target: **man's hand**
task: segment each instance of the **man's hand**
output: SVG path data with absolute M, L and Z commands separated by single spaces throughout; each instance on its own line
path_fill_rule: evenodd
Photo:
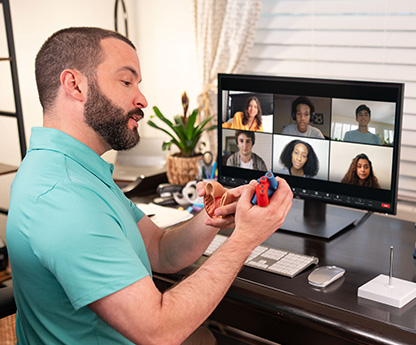
M 246 187 L 245 185 L 231 189 L 227 191 L 230 197 L 231 202 L 223 206 L 216 209 L 214 213 L 214 218 L 207 217 L 204 221 L 205 225 L 213 226 L 213 227 L 225 229 L 234 227 L 234 217 L 236 210 L 238 200 Z M 206 182 L 198 182 L 197 187 L 198 196 L 203 197 L 205 194 L 205 188 Z
M 281 226 L 292 205 L 293 194 L 289 186 L 285 180 L 277 177 L 278 184 L 278 188 L 273 194 L 268 205 L 264 207 L 252 204 L 251 201 L 258 181 L 253 180 L 244 188 L 237 204 L 235 216 L 235 229 L 232 236 L 239 237 L 246 245 L 250 245 L 254 248 L 266 240 L 275 231 Z

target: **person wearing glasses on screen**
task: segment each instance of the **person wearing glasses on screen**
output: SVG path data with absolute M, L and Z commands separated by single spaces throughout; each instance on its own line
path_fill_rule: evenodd
M 362 153 L 354 157 L 347 172 L 341 182 L 343 183 L 367 187 L 380 188 L 380 184 L 379 184 L 378 179 L 374 174 L 372 163 L 366 154 Z
M 358 129 L 349 131 L 345 133 L 344 141 L 355 142 L 359 143 L 381 145 L 380 139 L 377 135 L 370 132 L 369 131 L 368 127 L 371 120 L 371 111 L 369 107 L 363 104 L 356 107 L 356 120 L 358 123 Z
M 309 143 L 299 140 L 293 140 L 286 145 L 282 152 L 280 157 L 280 161 L 284 168 L 277 173 L 301 177 L 315 177 L 319 170 L 319 161 L 317 156 L 312 147 Z
M 239 151 L 231 155 L 227 160 L 226 165 L 231 166 L 249 169 L 264 171 L 268 171 L 267 167 L 265 163 L 262 158 L 253 152 L 252 153 L 252 149 L 255 143 L 255 136 L 254 132 L 236 131 L 235 136 L 236 141 Z
M 254 96 L 248 98 L 244 106 L 244 110 L 241 112 L 236 112 L 233 118 L 233 121 L 231 125 L 231 129 L 236 129 L 250 131 L 257 131 L 262 132 L 264 131 L 262 123 L 262 111 L 259 99 Z
M 325 139 L 325 138 L 321 131 L 317 128 L 310 125 L 310 123 L 313 119 L 315 108 L 313 103 L 309 98 L 304 96 L 300 96 L 292 102 L 292 117 L 296 122 L 296 124 L 290 124 L 284 127 L 282 134 L 284 134 L 296 136 L 300 136 L 316 138 Z

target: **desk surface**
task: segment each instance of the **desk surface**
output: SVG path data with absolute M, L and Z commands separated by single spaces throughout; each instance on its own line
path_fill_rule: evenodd
M 224 299 L 212 316 L 216 320 L 283 344 L 350 344 L 354 343 L 389 344 L 416 344 L 416 299 L 400 309 L 357 297 L 357 288 L 380 274 L 389 274 L 389 247 L 395 246 L 393 275 L 398 278 L 416 282 L 416 263 L 413 257 L 416 234 L 413 223 L 379 215 L 372 215 L 363 223 L 354 228 L 346 230 L 330 240 L 304 236 L 278 231 L 266 242 L 270 246 L 315 256 L 320 259 L 319 266 L 328 265 L 336 265 L 347 269 L 344 277 L 324 289 L 317 289 L 308 284 L 307 277 L 314 267 L 312 267 L 292 279 L 247 267 L 243 268 Z M 189 274 L 190 270 L 184 270 L 178 275 L 162 276 L 156 274 L 154 278 L 174 282 L 181 276 Z M 329 212 L 341 213 L 348 212 L 358 212 L 336 207 L 329 207 Z M 195 265 L 201 264 L 207 259 L 203 256 Z M 301 207 L 296 200 L 295 209 Z

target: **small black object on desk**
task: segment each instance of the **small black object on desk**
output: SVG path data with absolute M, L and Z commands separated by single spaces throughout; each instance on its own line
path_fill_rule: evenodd
M 13 290 L 13 286 L 7 286 L 1 283 L 0 284 L 0 318 L 2 318 L 10 315 L 15 313 L 16 311 L 16 306 L 14 298 Z
M 127 197 L 131 198 L 137 196 L 141 196 L 145 195 L 154 194 L 157 187 L 159 185 L 167 182 L 167 177 L 165 171 L 155 171 L 157 172 L 146 174 L 141 174 L 133 181 L 127 181 L 120 178 L 115 178 L 115 181 L 120 188 Z M 136 169 L 140 169 L 139 167 Z

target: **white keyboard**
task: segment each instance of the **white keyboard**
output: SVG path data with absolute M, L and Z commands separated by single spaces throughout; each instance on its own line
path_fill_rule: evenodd
M 256 268 L 292 278 L 309 266 L 309 265 L 316 264 L 320 261 L 317 257 L 294 253 L 285 250 L 281 250 L 262 245 L 258 245 L 246 260 L 244 265 Z M 209 256 L 213 254 L 228 238 L 227 236 L 217 234 L 206 250 L 204 255 Z

